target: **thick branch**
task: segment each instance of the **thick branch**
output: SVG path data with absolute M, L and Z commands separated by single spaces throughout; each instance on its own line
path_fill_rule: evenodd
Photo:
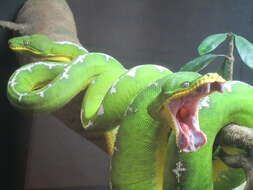
M 28 29 L 28 25 L 15 23 L 14 22 L 4 21 L 0 21 L 0 27 L 2 27 L 10 30 L 17 31 L 22 34 Z
M 239 148 L 245 149 L 247 150 L 252 148 L 253 146 L 253 130 L 250 128 L 249 128 L 242 126 L 232 124 L 223 128 L 220 132 L 217 138 L 217 141 L 222 145 L 232 145 Z
M 253 188 L 253 171 L 252 170 L 248 172 L 247 175 L 247 182 L 245 187 L 244 190 L 252 190 Z
M 236 155 L 232 155 L 228 154 L 221 150 L 219 153 L 219 157 L 228 165 L 233 168 L 243 168 L 247 177 L 247 182 L 245 188 L 245 190 L 252 190 L 253 188 L 253 130 L 249 128 L 243 126 L 233 125 L 228 125 L 221 130 L 217 138 L 217 143 L 221 145 L 227 145 L 239 148 L 244 149 L 246 153 L 244 153 Z
M 42 34 L 47 35 L 51 39 L 57 41 L 68 41 L 80 44 L 77 34 L 76 26 L 73 14 L 66 0 L 27 0 L 19 11 L 15 20 L 15 22 L 1 21 L 0 25 L 11 30 L 18 31 L 21 35 Z M 106 150 L 106 145 L 105 138 L 104 134 L 94 134 L 84 131 L 81 124 L 80 119 L 80 107 L 82 103 L 83 96 L 83 92 L 79 92 L 81 93 L 65 106 L 61 109 L 53 113 L 54 116 L 61 121 L 67 126 L 94 143 L 104 150 Z M 30 56 L 21 55 L 19 58 L 19 64 L 23 65 L 29 63 L 33 61 L 38 61 L 40 60 L 35 60 Z

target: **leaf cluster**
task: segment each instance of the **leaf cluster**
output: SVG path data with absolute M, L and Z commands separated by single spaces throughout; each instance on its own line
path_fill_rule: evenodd
M 219 73 L 222 74 L 225 79 L 227 79 L 229 74 L 228 74 L 231 69 L 233 70 L 233 65 L 231 62 L 233 61 L 231 56 L 235 52 L 229 52 L 229 55 L 217 54 L 209 54 L 215 49 L 226 40 L 230 40 L 231 43 L 232 41 L 232 46 L 235 46 L 241 58 L 243 63 L 247 65 L 249 68 L 253 69 L 253 44 L 243 37 L 235 34 L 233 33 L 222 33 L 218 34 L 213 34 L 209 36 L 206 37 L 199 45 L 197 50 L 198 50 L 199 57 L 196 58 L 190 61 L 183 65 L 180 69 L 180 71 L 189 71 L 198 72 L 202 70 L 215 60 L 220 57 L 224 57 L 224 61 L 221 64 Z

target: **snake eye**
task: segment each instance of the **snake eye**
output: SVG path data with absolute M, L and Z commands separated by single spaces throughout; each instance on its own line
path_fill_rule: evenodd
M 29 46 L 30 45 L 30 41 L 23 41 L 23 43 L 25 46 Z
M 186 82 L 182 83 L 181 87 L 182 85 L 182 88 L 186 88 L 190 87 L 191 83 L 188 81 L 184 81 Z

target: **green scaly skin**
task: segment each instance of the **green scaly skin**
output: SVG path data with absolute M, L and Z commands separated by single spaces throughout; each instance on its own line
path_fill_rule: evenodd
M 69 42 L 53 42 L 43 35 L 33 35 L 31 36 L 26 36 L 14 38 L 9 41 L 10 47 L 12 50 L 23 53 L 27 53 L 39 57 L 46 61 L 32 63 L 25 65 L 14 72 L 9 81 L 8 90 L 8 98 L 13 105 L 22 110 L 39 112 L 40 111 L 51 112 L 63 106 L 73 98 L 77 94 L 88 86 L 93 78 L 100 74 L 104 73 L 110 69 L 121 70 L 125 70 L 121 64 L 115 59 L 108 55 L 100 53 L 88 53 L 87 50 L 80 46 Z M 69 84 L 68 88 L 63 84 Z
M 225 125 L 232 122 L 252 127 L 250 116 L 252 112 L 251 106 L 245 106 L 244 111 L 235 112 L 242 109 L 241 105 L 232 104 L 240 98 L 248 105 L 253 101 L 249 99 L 253 94 L 251 87 L 243 83 L 227 82 L 228 87 L 224 95 L 216 93 L 208 96 L 210 102 L 200 109 L 200 125 L 208 139 L 208 143 L 199 150 L 191 153 L 181 152 L 178 148 L 180 143 L 175 125 L 168 109 L 159 114 L 160 106 L 164 106 L 168 103 L 168 99 L 182 90 L 187 90 L 186 95 L 191 93 L 191 89 L 201 77 L 199 74 L 187 72 L 174 73 L 163 67 L 155 65 L 143 65 L 127 70 L 116 60 L 108 55 L 100 53 L 90 53 L 80 46 L 66 42 L 54 42 L 41 35 L 34 35 L 10 39 L 10 45 L 11 49 L 43 58 L 45 62 L 31 63 L 20 68 L 11 76 L 8 86 L 8 96 L 11 103 L 19 109 L 38 112 L 43 111 L 49 112 L 60 108 L 66 104 L 83 89 L 87 88 L 81 110 L 81 121 L 86 130 L 105 132 L 112 130 L 119 126 L 112 162 L 112 188 L 116 190 L 164 190 L 172 189 L 193 190 L 212 190 L 214 185 L 215 189 L 229 189 L 239 184 L 245 178 L 240 171 L 226 167 L 222 168 L 218 164 L 212 169 L 212 146 L 218 130 Z M 209 83 L 224 82 L 212 74 L 207 76 Z M 212 170 L 216 173 L 218 177 L 212 179 Z M 190 84 L 181 88 L 184 83 Z M 222 102 L 227 102 L 225 107 Z M 233 93 L 227 92 L 232 89 Z M 225 113 L 220 115 L 216 113 Z
M 115 146 L 115 151 L 112 158 L 112 185 L 113 189 L 122 190 L 143 190 L 147 189 L 152 190 L 172 190 L 176 189 L 183 190 L 231 190 L 241 184 L 245 179 L 244 173 L 242 169 L 234 169 L 227 166 L 219 159 L 213 160 L 213 146 L 216 135 L 222 127 L 232 123 L 247 126 L 253 129 L 253 122 L 252 118 L 253 110 L 253 103 L 252 99 L 253 95 L 253 87 L 243 82 L 235 81 L 230 81 L 225 83 L 225 90 L 224 94 L 214 93 L 203 99 L 199 110 L 200 126 L 207 136 L 208 143 L 197 151 L 189 153 L 179 150 L 176 141 L 175 133 L 166 127 L 166 122 L 162 122 L 151 116 L 149 111 L 150 107 L 157 98 L 160 98 L 163 80 L 162 78 L 160 85 L 147 88 L 135 98 L 135 100 L 131 106 L 132 110 L 144 110 L 135 112 L 129 111 L 126 117 L 121 123 Z
M 115 59 L 108 55 L 101 53 L 90 53 L 84 48 L 69 42 L 56 42 L 49 40 L 45 35 L 33 35 L 20 37 L 9 39 L 10 48 L 15 51 L 22 53 L 29 54 L 44 60 L 43 62 L 39 62 L 31 63 L 22 67 L 14 72 L 9 81 L 8 90 L 8 97 L 11 103 L 19 109 L 28 111 L 41 112 L 50 112 L 59 109 L 69 102 L 75 95 L 89 86 L 85 94 L 81 111 L 81 118 L 84 128 L 92 126 L 92 131 L 97 131 L 104 132 L 109 130 L 115 128 L 118 121 L 114 122 L 114 126 L 104 125 L 104 121 L 117 120 L 123 115 L 125 110 L 134 97 L 143 89 L 152 82 L 172 72 L 162 66 L 154 65 L 146 65 L 134 67 L 128 71 Z M 124 87 L 122 92 L 115 94 L 116 84 L 120 79 L 120 85 L 128 84 L 128 86 Z M 91 125 L 92 119 L 102 115 L 105 110 L 106 116 L 105 120 L 101 120 L 102 117 L 98 117 L 98 121 Z M 112 114 L 107 115 L 108 111 L 114 104 L 116 107 L 116 117 Z M 101 127 L 97 127 L 97 123 L 102 124 Z M 121 102 L 122 94 L 124 102 Z M 109 148 L 112 153 L 112 145 Z M 136 77 L 136 73 L 140 73 Z M 132 86 L 128 87 L 130 83 Z M 114 144 L 109 142 L 108 144 Z

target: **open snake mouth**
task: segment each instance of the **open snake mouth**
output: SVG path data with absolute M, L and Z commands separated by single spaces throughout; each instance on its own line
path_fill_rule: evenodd
M 172 114 L 172 118 L 174 122 L 176 135 L 176 139 L 179 149 L 185 152 L 192 152 L 197 150 L 207 142 L 206 135 L 201 131 L 199 126 L 198 115 L 199 105 L 200 99 L 216 91 L 223 93 L 223 82 L 221 80 L 218 82 L 209 82 L 196 86 L 189 91 L 187 89 L 185 93 L 180 93 L 179 97 L 174 98 L 167 103 L 170 110 Z

